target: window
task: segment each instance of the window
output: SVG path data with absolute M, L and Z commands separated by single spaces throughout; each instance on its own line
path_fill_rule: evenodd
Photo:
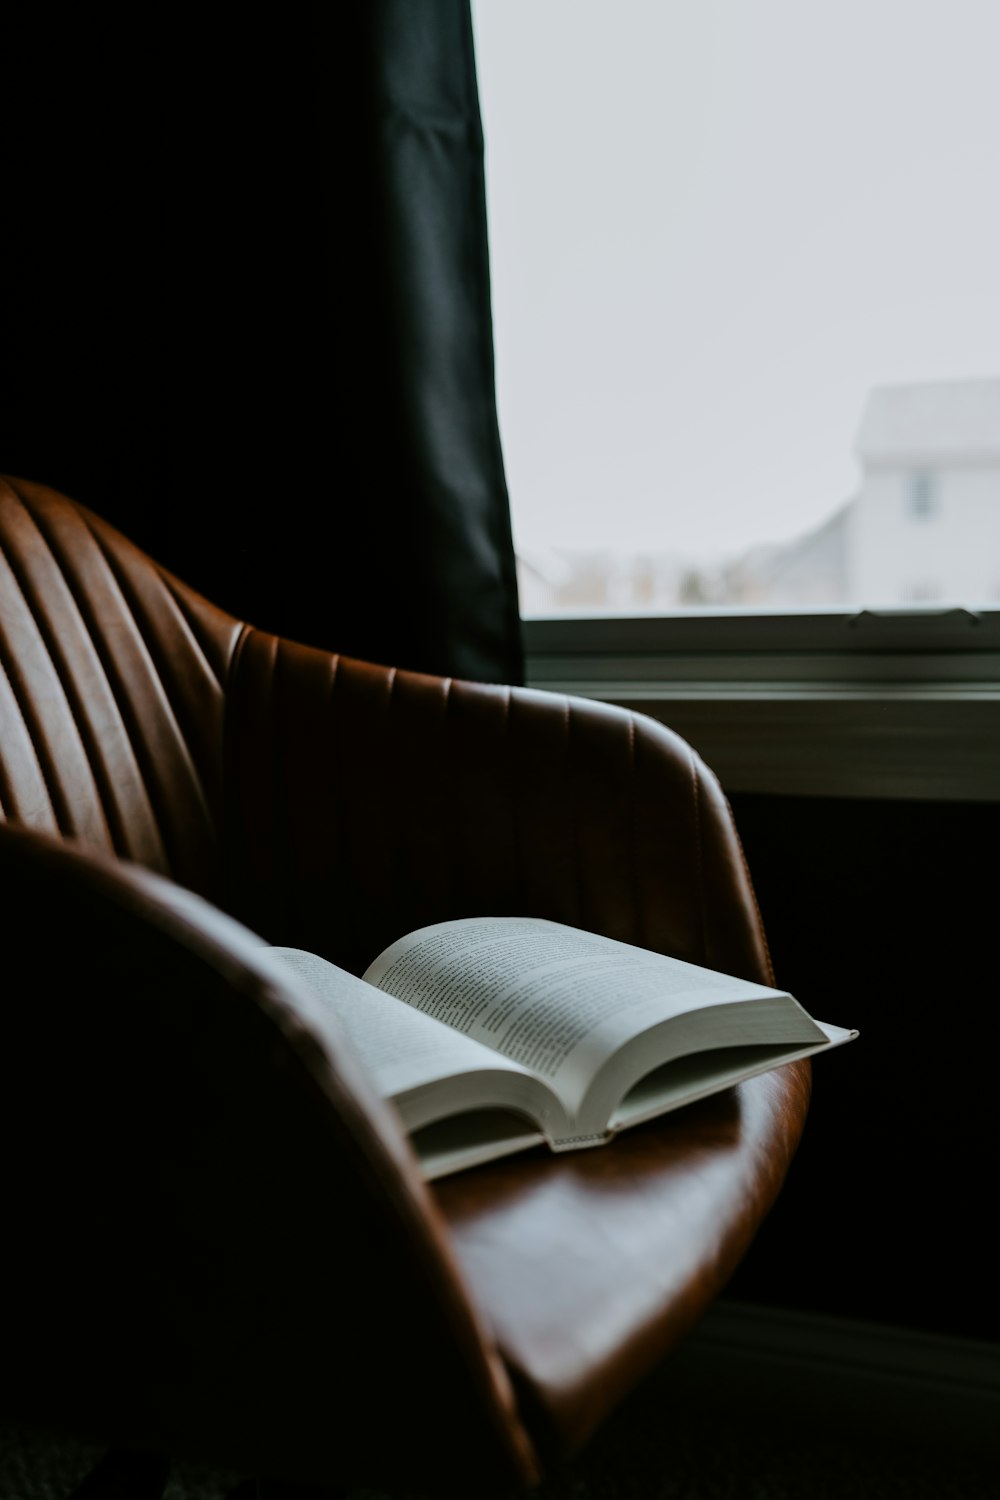
M 837 0 L 837 5 L 802 5 L 800 0 L 474 0 L 487 174 L 499 408 L 525 614 L 667 610 L 694 603 L 756 607 L 887 606 L 901 602 L 899 569 L 879 570 L 862 548 L 882 546 L 876 510 L 889 477 L 934 468 L 947 491 L 952 476 L 975 464 L 1000 510 L 1000 199 L 992 190 L 1000 113 L 992 66 L 1000 46 L 1000 7 L 992 0 Z M 965 490 L 954 495 L 955 524 L 937 545 L 977 549 L 980 499 Z M 927 570 L 920 551 L 902 562 L 908 577 Z M 899 531 L 894 547 L 922 546 L 912 531 Z M 995 574 L 1000 538 L 989 537 Z
M 1000 104 L 991 73 L 1000 38 L 1000 8 L 991 0 L 841 0 L 836 6 L 802 6 L 799 0 L 615 0 L 472 0 L 485 137 L 499 410 L 532 681 L 632 702 L 673 722 L 737 787 L 901 795 L 1000 795 L 978 735 L 1000 729 L 995 593 L 1000 551 L 1000 203 L 991 191 Z
M 905 484 L 905 492 L 907 512 L 912 520 L 927 520 L 936 513 L 937 499 L 933 475 L 927 472 L 918 472 L 907 476 Z

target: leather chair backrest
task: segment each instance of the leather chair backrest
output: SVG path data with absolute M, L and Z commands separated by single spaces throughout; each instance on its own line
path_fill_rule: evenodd
M 33 482 L 7 480 L 0 489 L 0 816 L 137 862 L 208 896 L 218 891 L 224 683 L 242 626 L 192 593 L 97 516 Z

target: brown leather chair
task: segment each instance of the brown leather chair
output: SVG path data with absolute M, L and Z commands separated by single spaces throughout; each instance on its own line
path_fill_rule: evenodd
M 348 1048 L 331 1053 L 298 1015 L 296 980 L 278 979 L 263 955 L 269 941 L 309 947 L 358 972 L 387 941 L 424 922 L 475 912 L 536 913 L 766 982 L 772 978 L 764 934 L 731 814 L 715 778 L 677 734 L 620 708 L 541 692 L 441 679 L 340 657 L 265 633 L 213 606 L 87 509 L 38 484 L 12 478 L 0 485 L 0 877 L 4 918 L 2 1091 L 5 1107 L 6 1293 L 0 1372 L 7 1415 L 125 1451 L 168 1454 L 282 1482 L 477 1494 L 516 1492 L 583 1447 L 616 1405 L 695 1323 L 726 1284 L 778 1194 L 805 1122 L 810 1066 L 791 1064 L 585 1153 L 517 1157 L 426 1185 L 407 1141 Z

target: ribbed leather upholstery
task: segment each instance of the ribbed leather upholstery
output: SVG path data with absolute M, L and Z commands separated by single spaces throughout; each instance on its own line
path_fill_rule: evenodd
M 33 483 L 0 481 L 0 807 L 4 817 L 132 859 L 204 892 L 217 883 L 225 681 L 241 627 L 177 586 L 119 534 L 92 515 Z
M 241 914 L 270 936 L 334 951 L 340 961 L 362 969 L 386 941 L 424 922 L 476 912 L 531 912 L 758 979 L 770 977 L 769 958 L 738 840 L 716 780 L 680 738 L 650 720 L 601 704 L 518 688 L 510 689 L 386 670 L 249 632 L 238 647 L 229 693 L 227 786 L 232 794 L 227 831 Z
M 359 972 L 387 941 L 422 923 L 471 912 L 540 914 L 766 982 L 773 974 L 737 832 L 716 779 L 678 735 L 638 715 L 583 700 L 394 671 L 267 635 L 213 607 L 90 512 L 39 485 L 10 479 L 0 491 L 0 813 L 0 886 L 14 937 L 5 993 L 36 997 L 7 1007 L 17 1064 L 8 1092 L 33 1119 L 37 1153 L 17 1180 L 37 1230 L 19 1268 L 28 1284 L 16 1400 L 119 1441 L 159 1444 L 296 1478 L 486 1490 L 538 1474 L 552 1455 L 577 1450 L 632 1385 L 697 1319 L 725 1283 L 779 1192 L 808 1110 L 809 1065 L 786 1067 L 592 1152 L 515 1159 L 425 1187 L 395 1123 L 346 1049 L 334 1057 L 308 1029 L 308 997 L 268 967 L 263 941 L 308 946 Z M 66 1201 L 86 1220 L 90 1201 L 79 1189 L 81 1152 L 103 1162 L 93 1249 L 56 1273 L 45 1246 Z M 103 1347 L 98 1373 L 50 1359 L 27 1379 L 42 1317 L 49 1348 L 70 1328 L 73 1349 Z M 117 1261 L 105 1243 L 130 1241 L 125 1180 L 151 1223 L 161 1214 L 173 1227 Z M 133 1114 L 127 1134 L 92 1103 L 123 1090 Z M 39 948 L 58 939 L 40 997 L 33 974 Z M 141 1090 L 123 1060 L 137 1047 L 144 1059 Z M 188 1362 L 215 1373 L 163 1382 Z M 136 1340 L 135 1307 L 151 1336 Z

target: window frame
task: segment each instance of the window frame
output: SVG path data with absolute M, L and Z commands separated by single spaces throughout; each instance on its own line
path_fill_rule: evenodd
M 763 611 L 713 605 L 665 615 L 605 615 L 532 617 L 522 620 L 527 686 L 623 705 L 668 725 L 688 740 L 718 775 L 726 792 L 977 802 L 1000 802 L 1000 610 L 944 604 L 924 607 Z

